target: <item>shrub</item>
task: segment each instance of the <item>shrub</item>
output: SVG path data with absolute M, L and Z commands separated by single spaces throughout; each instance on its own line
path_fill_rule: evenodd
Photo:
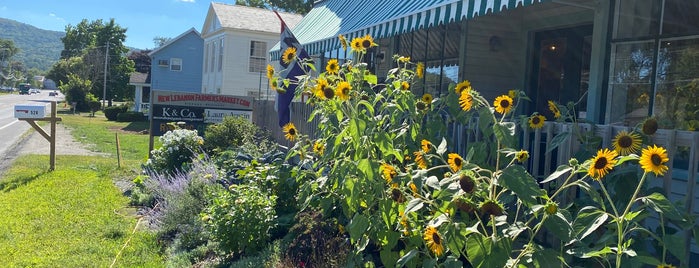
M 260 140 L 266 138 L 264 135 L 258 135 L 262 133 L 256 125 L 241 117 L 231 116 L 226 116 L 221 123 L 209 125 L 206 129 L 204 135 L 204 150 L 208 153 L 212 153 L 217 154 L 228 149 L 240 146 L 247 143 L 255 143 Z
M 351 246 L 340 230 L 341 228 L 335 219 L 323 219 L 321 211 L 305 211 L 298 214 L 296 218 L 296 223 L 289 231 L 290 242 L 284 255 L 285 263 L 293 264 L 297 266 L 318 267 L 341 267 L 345 266 Z
M 218 188 L 210 192 L 211 204 L 206 208 L 203 218 L 214 240 L 220 244 L 221 250 L 228 253 L 236 253 L 249 254 L 254 253 L 265 247 L 270 238 L 270 230 L 274 227 L 276 218 L 274 208 L 276 201 L 276 196 L 271 196 L 261 191 L 259 187 L 252 185 L 242 184 L 240 185 L 233 185 L 227 190 Z
M 116 121 L 119 113 L 123 113 L 127 111 L 128 111 L 128 106 L 122 105 L 120 106 L 115 106 L 105 107 L 103 110 L 105 117 L 110 121 Z
M 146 119 L 145 115 L 141 112 L 129 111 L 125 111 L 127 112 L 122 112 L 117 114 L 116 121 L 119 122 L 130 122 L 145 121 Z
M 171 173 L 183 168 L 185 164 L 190 163 L 193 156 L 203 143 L 203 139 L 198 135 L 196 130 L 177 129 L 167 132 L 159 138 L 163 145 L 160 148 L 156 149 L 151 152 L 152 156 L 147 162 L 144 167 L 144 169 L 157 173 Z

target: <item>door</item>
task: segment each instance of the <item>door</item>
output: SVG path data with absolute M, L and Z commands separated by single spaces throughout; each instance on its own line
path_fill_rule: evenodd
M 534 36 L 534 43 L 530 82 L 530 88 L 528 94 L 532 97 L 533 103 L 530 113 L 537 112 L 546 116 L 547 120 L 553 120 L 553 115 L 548 108 L 548 101 L 551 100 L 563 105 L 573 102 L 575 106 L 575 115 L 579 118 L 584 118 L 586 109 L 586 96 L 589 78 L 592 25 L 536 32 Z

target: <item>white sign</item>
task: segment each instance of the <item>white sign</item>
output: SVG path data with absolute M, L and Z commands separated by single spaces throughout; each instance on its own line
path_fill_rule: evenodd
M 15 105 L 14 110 L 14 117 L 17 118 L 45 118 L 47 106 L 45 105 Z
M 252 111 L 236 110 L 232 110 L 210 109 L 205 109 L 204 118 L 204 123 L 222 123 L 224 116 L 238 116 L 243 118 L 251 122 L 252 122 Z

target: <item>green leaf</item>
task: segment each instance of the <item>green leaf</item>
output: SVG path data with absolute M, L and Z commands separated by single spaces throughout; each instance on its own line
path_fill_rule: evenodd
M 521 166 L 517 165 L 513 165 L 506 168 L 500 176 L 499 181 L 500 185 L 501 185 L 515 193 L 523 203 L 530 207 L 537 204 L 537 197 L 541 197 L 545 195 L 545 191 L 541 189 L 534 178 Z
M 358 102 L 358 106 L 364 106 L 369 113 L 369 116 L 372 117 L 373 117 L 375 112 L 374 107 L 372 104 L 365 100 L 361 100 Z
M 419 210 L 423 207 L 424 203 L 423 200 L 422 200 L 418 198 L 413 198 L 415 199 L 410 200 L 407 205 L 405 211 L 405 213 L 406 215 L 412 212 L 418 211 Z
M 378 83 L 378 79 L 376 75 L 370 74 L 365 74 L 364 77 L 365 81 L 372 85 L 376 85 Z
M 559 146 L 570 137 L 571 133 L 571 132 L 566 131 L 558 134 L 548 143 L 548 146 L 546 152 L 547 153 L 551 152 Z
M 572 227 L 570 221 L 562 212 L 563 211 L 559 209 L 558 213 L 548 216 L 544 221 L 543 226 L 550 231 L 559 239 L 563 241 L 570 241 L 571 239 Z
M 667 235 L 663 238 L 664 242 L 663 243 L 668 251 L 677 258 L 681 260 L 685 259 L 685 241 L 684 232 L 679 232 L 672 235 Z
M 417 254 L 419 252 L 418 249 L 412 249 L 401 257 L 396 263 L 396 267 L 401 267 L 405 266 L 405 264 L 414 258 Z
M 355 241 L 362 237 L 364 233 L 365 233 L 369 226 L 369 222 L 368 218 L 367 218 L 361 214 L 358 213 L 354 215 L 354 216 L 350 222 L 347 226 L 348 232 L 350 234 L 350 238 Z
M 374 175 L 379 172 L 378 171 L 379 168 L 377 163 L 365 158 L 366 159 L 360 159 L 357 165 L 358 170 L 364 175 L 364 177 L 370 181 L 373 181 L 375 176 Z
M 609 254 L 614 254 L 614 253 L 610 247 L 606 246 L 605 247 L 599 250 L 590 251 L 585 253 L 581 256 L 581 258 L 585 258 L 602 257 Z
M 549 182 L 558 178 L 566 173 L 570 172 L 573 168 L 569 166 L 563 165 L 562 165 L 558 167 L 556 171 L 552 173 L 544 180 L 539 183 L 543 184 Z
M 532 254 L 533 264 L 534 262 L 535 267 L 543 267 L 541 268 L 550 267 L 561 267 L 561 263 L 562 261 L 557 251 L 549 248 L 537 248 Z
M 351 118 L 349 122 L 349 126 L 350 136 L 353 138 L 354 142 L 359 142 L 360 138 L 363 134 L 366 128 L 366 121 L 363 120 L 358 118 Z
M 491 268 L 499 268 L 504 267 L 509 258 L 509 254 L 511 251 L 511 247 L 508 240 L 504 238 L 493 240 L 498 238 L 486 237 L 480 234 L 473 234 L 467 238 L 467 255 L 474 267 Z
M 606 212 L 601 210 L 596 207 L 592 206 L 588 206 L 581 209 L 578 214 L 575 220 L 573 225 L 573 229 L 576 239 L 579 241 L 583 239 L 592 233 L 596 230 L 601 226 L 605 224 L 609 216 Z
M 447 142 L 445 138 L 443 136 L 442 140 L 439 145 L 436 151 L 438 155 L 443 155 L 447 150 Z
M 431 176 L 426 179 L 425 184 L 432 188 L 439 190 L 441 189 L 440 185 L 439 184 L 439 179 L 435 176 Z
M 669 219 L 674 220 L 681 221 L 685 221 L 682 215 L 672 203 L 662 194 L 656 192 L 644 197 L 639 198 L 644 204 L 648 205 L 652 208 L 657 212 L 663 214 L 663 216 Z
M 513 147 L 516 141 L 515 136 L 515 130 L 516 124 L 513 122 L 499 122 L 493 125 L 493 132 L 495 136 L 504 146 L 509 147 Z

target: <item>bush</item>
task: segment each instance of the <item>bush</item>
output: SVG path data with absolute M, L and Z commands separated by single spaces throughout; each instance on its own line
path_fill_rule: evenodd
M 214 240 L 220 244 L 221 250 L 228 253 L 235 253 L 250 254 L 258 251 L 266 246 L 270 238 L 269 232 L 275 225 L 275 213 L 274 208 L 276 201 L 276 196 L 271 196 L 263 192 L 255 185 L 241 184 L 243 185 L 231 185 L 230 190 L 216 189 L 210 193 L 211 204 L 206 209 L 203 218 Z
M 127 112 L 122 112 L 117 114 L 116 121 L 119 122 L 130 122 L 145 121 L 146 119 L 145 115 L 141 112 L 129 111 L 125 111 Z
M 152 156 L 147 162 L 143 168 L 147 170 L 156 173 L 172 173 L 183 168 L 186 163 L 190 163 L 193 157 L 203 143 L 203 139 L 198 135 L 196 130 L 177 129 L 167 132 L 159 138 L 163 145 L 160 148 L 156 149 L 151 152 Z
M 321 211 L 305 211 L 298 214 L 296 218 L 296 224 L 289 230 L 289 236 L 291 240 L 288 246 L 284 257 L 286 263 L 294 264 L 298 266 L 317 267 L 341 267 L 345 266 L 351 247 L 347 240 L 339 230 L 340 228 L 335 219 L 323 219 Z
M 238 147 L 246 143 L 255 143 L 255 137 L 264 138 L 264 135 L 257 136 L 260 132 L 259 128 L 255 125 L 247 120 L 240 117 L 232 116 L 226 116 L 221 123 L 209 125 L 206 129 L 204 135 L 204 150 L 208 153 L 217 154 L 233 147 Z
M 115 106 L 105 107 L 103 110 L 105 117 L 110 121 L 116 121 L 119 113 L 123 113 L 128 111 L 128 106 L 122 105 L 120 106 Z

